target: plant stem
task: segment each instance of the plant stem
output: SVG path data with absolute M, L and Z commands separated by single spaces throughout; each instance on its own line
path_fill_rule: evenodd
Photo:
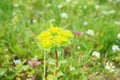
M 56 68 L 55 75 L 57 78 L 58 70 L 58 54 L 56 50 L 55 50 L 56 62 Z
M 46 53 L 44 51 L 44 73 L 43 80 L 45 80 L 46 72 Z

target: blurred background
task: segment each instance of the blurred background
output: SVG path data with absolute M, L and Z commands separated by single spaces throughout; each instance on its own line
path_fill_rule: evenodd
M 2 72 L 1 74 L 2 78 L 4 76 L 4 79 L 0 78 L 2 80 L 10 80 L 6 78 L 5 77 L 4 72 L 7 75 L 14 72 L 8 70 L 8 66 L 13 69 L 13 60 L 16 59 L 21 59 L 21 60 L 33 58 L 35 55 L 39 55 L 39 59 L 43 60 L 43 54 L 40 53 L 42 53 L 38 48 L 36 42 L 36 37 L 43 31 L 52 26 L 56 26 L 61 27 L 65 29 L 71 30 L 75 36 L 80 36 L 76 38 L 75 38 L 73 42 L 74 46 L 72 48 L 70 47 L 66 50 L 67 54 L 69 54 L 72 56 L 67 59 L 73 61 L 68 63 L 66 66 L 72 65 L 71 64 L 76 66 L 77 69 L 81 65 L 73 63 L 78 60 L 78 56 L 83 55 L 85 55 L 82 53 L 88 53 L 90 50 L 90 54 L 92 54 L 92 52 L 96 50 L 100 52 L 101 54 L 101 59 L 97 62 L 101 62 L 103 66 L 108 61 L 113 62 L 116 66 L 118 72 L 115 73 L 114 78 L 109 79 L 107 78 L 106 80 L 120 80 L 120 78 L 118 79 L 118 73 L 120 73 L 119 69 L 120 65 L 120 51 L 119 53 L 120 42 L 120 0 L 0 0 L 0 63 L 1 71 L 3 68 L 3 73 Z M 73 79 L 79 80 L 79 78 L 77 74 L 81 74 L 82 73 L 72 72 L 74 73 L 70 76 L 74 76 L 74 77 L 70 79 L 69 75 L 69 79 L 65 78 L 63 80 L 75 80 Z M 98 71 L 102 70 L 104 68 L 100 69 L 97 65 L 98 69 L 94 72 Z M 92 80 L 97 80 L 106 79 L 104 78 L 98 79 L 94 78 L 96 79 L 89 79 Z M 117 50 L 114 50 L 113 45 L 117 46 Z M 95 64 L 97 63 L 92 63 L 95 61 L 91 62 L 89 63 L 91 64 Z M 88 72 L 84 74 L 88 76 Z M 87 66 L 88 68 L 92 66 L 91 65 Z M 115 52 L 114 51 L 118 50 L 118 52 L 113 53 Z M 85 69 L 86 67 L 81 66 Z M 92 59 L 90 56 L 90 60 Z M 102 75 L 104 74 L 99 74 Z

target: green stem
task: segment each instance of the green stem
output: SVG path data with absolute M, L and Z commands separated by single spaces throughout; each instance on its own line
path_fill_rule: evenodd
M 44 71 L 43 80 L 45 80 L 46 72 L 46 53 L 44 51 Z

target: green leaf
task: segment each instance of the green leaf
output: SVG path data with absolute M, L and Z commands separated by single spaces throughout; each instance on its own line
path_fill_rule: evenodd
M 17 75 L 13 74 L 9 74 L 11 75 L 7 75 L 7 79 L 12 80 L 13 80 L 13 78 Z
M 63 75 L 65 74 L 61 71 L 59 71 L 57 77 L 65 76 Z
M 81 75 L 81 79 L 79 80 L 87 80 L 87 77 L 85 75 Z
M 23 70 L 28 71 L 26 70 L 30 69 L 30 66 L 28 65 L 24 65 L 22 66 Z
M 67 62 L 68 61 L 64 59 L 64 60 L 59 61 L 59 64 L 66 64 Z
M 57 79 L 54 75 L 50 74 L 47 76 L 47 80 L 57 80 Z
M 0 71 L 0 76 L 3 76 L 7 70 L 6 68 L 1 68 Z
M 93 50 L 90 50 L 86 52 L 81 60 L 81 64 L 83 65 L 87 64 L 90 60 L 89 58 L 90 54 L 92 51 Z
M 56 64 L 56 60 L 51 58 L 49 58 L 48 61 L 49 64 L 51 64 L 55 65 Z

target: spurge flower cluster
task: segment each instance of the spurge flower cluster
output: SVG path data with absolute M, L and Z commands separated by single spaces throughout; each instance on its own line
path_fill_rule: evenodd
M 63 46 L 70 43 L 70 39 L 74 37 L 74 35 L 68 30 L 63 30 L 62 28 L 58 27 L 50 27 L 50 28 L 43 32 L 39 35 L 38 35 L 37 39 L 39 40 L 39 45 L 44 49 L 49 49 L 55 46 Z

